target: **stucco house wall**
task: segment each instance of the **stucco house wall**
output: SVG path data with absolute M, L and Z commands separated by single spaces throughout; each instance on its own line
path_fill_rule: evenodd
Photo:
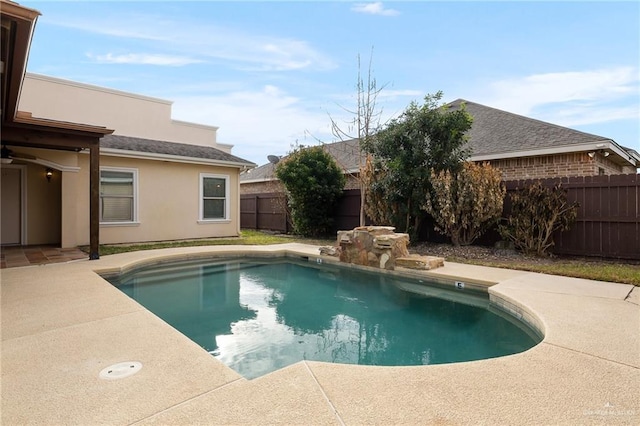
M 100 241 L 105 244 L 143 242 L 233 236 L 239 235 L 239 185 L 237 168 L 230 168 L 173 162 L 166 163 L 160 161 L 101 156 L 101 168 L 110 167 L 137 170 L 137 219 L 135 223 L 127 224 L 100 224 Z M 213 221 L 201 221 L 199 217 L 200 205 L 200 173 L 229 176 L 229 218 Z M 87 209 L 80 207 L 88 204 L 88 155 L 80 154 L 80 180 L 82 184 L 77 214 L 78 222 L 77 234 L 81 236 L 76 245 L 88 244 L 88 235 L 83 230 L 89 227 L 89 215 Z
M 30 111 L 34 116 L 66 121 L 71 119 L 85 123 L 106 126 L 115 130 L 113 134 L 175 142 L 186 142 L 191 144 L 214 147 L 230 154 L 233 145 L 218 143 L 216 134 L 218 127 L 186 122 L 172 119 L 172 101 L 165 100 L 116 90 L 32 73 L 26 73 L 19 104 L 20 111 Z
M 76 224 L 75 215 L 68 214 L 78 209 L 78 199 L 75 187 L 78 176 L 78 154 L 71 151 L 60 151 L 22 147 L 16 149 L 27 160 L 15 160 L 10 164 L 2 164 L 2 168 L 17 168 L 22 170 L 22 179 L 20 187 L 20 199 L 21 207 L 19 223 L 17 224 L 21 229 L 21 243 L 25 245 L 57 244 L 64 240 L 63 230 L 72 231 L 67 235 L 72 235 L 71 241 L 75 241 L 75 228 Z M 51 179 L 47 179 L 46 172 L 49 167 L 52 171 Z M 58 168 L 52 170 L 53 165 Z
M 171 102 L 40 75 L 26 74 L 19 107 L 37 117 L 60 121 L 108 124 L 117 130 L 102 139 L 100 151 L 100 170 L 121 169 L 132 172 L 136 178 L 134 200 L 136 214 L 133 221 L 100 223 L 100 242 L 106 244 L 237 236 L 240 232 L 240 171 L 255 165 L 231 154 L 231 145 L 219 144 L 216 139 L 217 127 L 177 121 L 171 118 Z M 85 151 L 80 152 L 12 146 L 15 157 L 12 166 L 24 171 L 21 186 L 23 202 L 20 223 L 22 230 L 21 244 L 59 244 L 62 248 L 89 244 L 90 212 L 89 154 Z M 204 175 L 226 178 L 225 218 L 202 220 L 201 180 Z M 47 168 L 54 173 L 48 182 L 45 176 Z

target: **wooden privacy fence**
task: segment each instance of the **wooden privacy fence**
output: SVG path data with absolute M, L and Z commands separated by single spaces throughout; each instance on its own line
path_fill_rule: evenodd
M 281 232 L 285 233 L 291 231 L 291 225 L 286 206 L 286 199 L 284 193 L 266 193 L 262 194 L 241 194 L 241 228 L 248 229 L 267 230 Z M 334 231 L 345 229 L 353 229 L 359 225 L 360 192 L 359 188 L 354 190 L 345 190 L 339 201 L 334 213 Z
M 554 234 L 555 247 L 553 251 L 558 254 L 605 257 L 640 260 L 640 175 L 627 174 L 622 175 L 580 177 L 540 180 L 544 186 L 551 187 L 560 182 L 563 188 L 567 189 L 568 201 L 576 201 L 580 204 L 576 223 L 567 231 Z M 241 228 L 270 230 L 288 233 L 291 229 L 286 212 L 286 204 L 282 192 L 268 194 L 245 194 L 241 196 Z M 359 225 L 360 190 L 345 190 L 334 215 L 336 229 L 352 229 Z M 508 193 L 535 181 L 505 181 Z M 498 236 L 494 231 L 489 237 L 483 239 L 483 243 L 493 243 Z M 426 234 L 437 237 L 437 233 L 430 232 Z M 508 214 L 508 202 L 504 214 Z
M 286 207 L 286 198 L 284 193 L 265 193 L 263 194 L 242 194 L 240 202 L 241 218 L 241 228 L 247 229 L 268 230 L 286 233 L 291 230 Z
M 560 179 L 542 179 L 542 184 L 546 187 L 552 187 L 559 182 L 567 191 L 567 199 L 571 202 L 577 201 L 579 205 L 577 220 L 568 231 L 559 232 L 554 235 L 553 253 L 586 256 L 594 256 L 640 260 L 640 175 L 626 174 L 624 175 L 610 175 L 564 178 Z M 510 181 L 506 182 L 507 191 L 511 192 L 535 181 Z

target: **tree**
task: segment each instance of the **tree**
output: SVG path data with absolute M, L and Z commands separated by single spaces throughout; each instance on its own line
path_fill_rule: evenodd
M 423 106 L 412 102 L 399 118 L 391 120 L 382 130 L 363 143 L 363 149 L 373 157 L 366 175 L 372 180 L 367 188 L 369 200 L 367 210 L 368 216 L 388 219 L 386 223 L 408 232 L 414 239 L 418 234 L 420 226 L 425 213 L 421 208 L 431 190 L 430 178 L 431 170 L 438 172 L 445 170 L 457 172 L 468 155 L 465 132 L 471 128 L 472 118 L 464 109 L 464 105 L 459 109 L 451 110 L 445 105 L 438 104 L 443 95 L 441 91 L 433 95 L 426 95 Z M 383 207 L 385 212 L 373 211 Z
M 502 237 L 513 241 L 514 245 L 526 254 L 545 255 L 554 244 L 553 233 L 557 231 L 563 231 L 569 229 L 577 217 L 578 202 L 569 203 L 567 199 L 567 191 L 557 184 L 552 188 L 545 187 L 538 181 L 511 194 L 512 210 L 504 225 L 499 225 L 499 231 Z
M 506 191 L 502 182 L 500 172 L 488 164 L 478 165 L 472 162 L 465 162 L 462 168 L 457 174 L 447 170 L 431 173 L 431 181 L 434 191 L 429 195 L 423 208 L 433 217 L 436 223 L 435 229 L 445 235 L 450 237 L 452 242 L 455 246 L 471 244 L 488 229 L 497 223 L 501 215 Z
M 366 166 L 368 154 L 363 153 L 362 146 L 368 144 L 368 140 L 373 136 L 378 128 L 382 110 L 378 110 L 377 105 L 377 97 L 385 86 L 378 88 L 376 79 L 372 77 L 372 64 L 373 48 L 370 56 L 366 83 L 363 79 L 361 72 L 361 67 L 360 54 L 357 58 L 358 66 L 356 89 L 357 100 L 355 110 L 343 108 L 348 114 L 352 116 L 352 120 L 347 123 L 346 129 L 339 124 L 331 117 L 331 126 L 333 135 L 342 141 L 352 139 L 356 139 L 359 141 L 360 149 L 358 153 L 359 165 L 359 174 L 352 174 L 353 178 L 357 179 L 360 187 L 360 211 L 359 220 L 360 226 L 364 226 L 365 222 L 366 188 L 369 182 L 363 179 L 363 172 Z
M 342 171 L 333 158 L 321 146 L 307 147 L 299 146 L 276 166 L 276 175 L 285 187 L 292 218 L 295 233 L 305 236 L 317 236 L 326 235 L 332 230 L 333 220 L 333 210 L 342 192 L 345 182 L 345 178 Z

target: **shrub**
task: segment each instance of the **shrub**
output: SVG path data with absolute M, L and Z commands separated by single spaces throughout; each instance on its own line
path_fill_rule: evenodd
M 567 191 L 557 184 L 552 188 L 544 187 L 539 181 L 521 189 L 510 195 L 512 203 L 512 211 L 505 224 L 499 226 L 499 231 L 502 237 L 513 241 L 514 245 L 526 254 L 545 255 L 554 244 L 553 237 L 554 232 L 568 230 L 575 220 L 579 204 L 575 202 L 570 204 L 567 200 Z
M 410 234 L 412 240 L 417 240 L 425 214 L 421 207 L 431 189 L 430 178 L 430 170 L 459 170 L 463 160 L 469 157 L 469 148 L 465 134 L 471 127 L 473 119 L 465 110 L 464 104 L 457 108 L 439 104 L 443 95 L 441 91 L 433 95 L 427 95 L 422 106 L 413 101 L 399 117 L 391 120 L 378 133 L 363 141 L 361 146 L 365 153 L 371 155 L 373 172 L 369 181 L 365 200 L 371 194 L 370 206 L 364 208 L 375 222 L 376 217 L 399 230 Z M 383 213 L 377 214 L 376 209 L 384 209 Z
M 332 230 L 333 222 L 333 211 L 340 196 L 345 183 L 345 178 L 343 172 L 332 157 L 320 146 L 313 147 L 298 147 L 282 161 L 278 165 L 276 169 L 276 176 L 285 186 L 293 224 L 294 232 L 303 236 L 319 236 L 326 235 Z
M 431 171 L 432 194 L 428 196 L 423 209 L 429 213 L 435 220 L 435 230 L 449 237 L 454 245 L 470 245 L 489 228 L 497 223 L 502 213 L 505 191 L 499 171 L 488 164 L 478 165 L 472 162 L 465 162 L 461 170 L 456 174 L 448 170 L 437 172 Z

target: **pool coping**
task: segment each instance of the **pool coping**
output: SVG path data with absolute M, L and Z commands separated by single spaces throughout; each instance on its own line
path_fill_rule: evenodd
M 168 249 L 104 256 L 99 260 L 6 269 L 1 271 L 2 309 L 2 423 L 115 424 L 423 424 L 588 424 L 593 423 L 640 424 L 640 361 L 638 288 L 627 285 L 446 262 L 444 267 L 412 274 L 446 283 L 458 281 L 488 287 L 491 302 L 545 332 L 542 343 L 523 353 L 494 359 L 462 363 L 411 367 L 369 367 L 304 361 L 254 380 L 245 380 L 154 315 L 117 290 L 95 273 L 129 268 L 141 262 L 216 255 L 307 256 L 310 261 L 335 262 L 332 258 L 319 255 L 318 247 L 299 244 L 265 246 L 215 246 Z M 139 361 L 144 365 L 138 374 L 122 380 L 103 381 L 97 375 L 105 366 L 124 361 Z

